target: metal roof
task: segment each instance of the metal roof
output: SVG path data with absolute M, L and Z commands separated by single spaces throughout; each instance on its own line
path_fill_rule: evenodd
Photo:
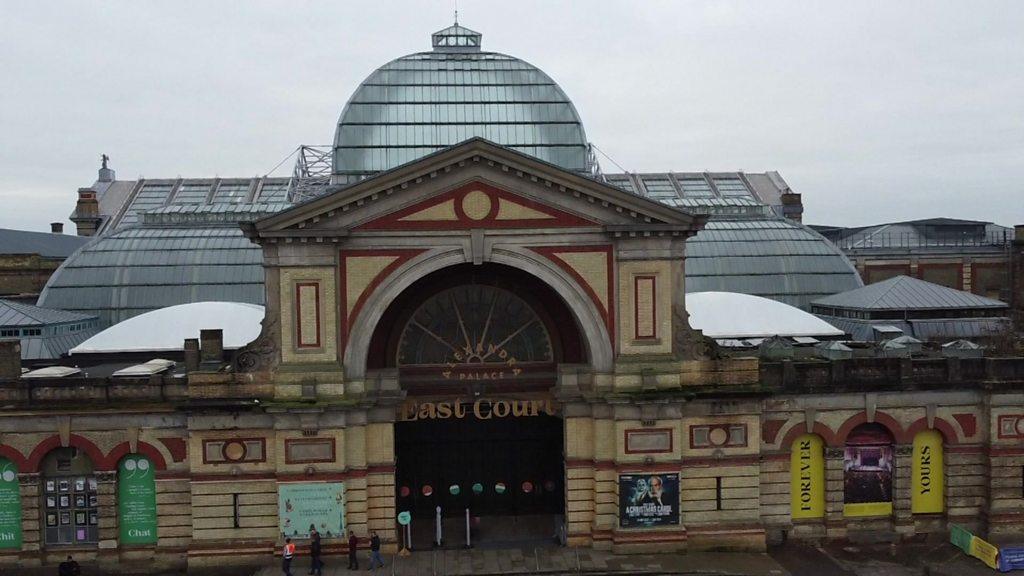
M 183 223 L 176 226 L 166 224 L 128 228 L 96 239 L 63 264 L 51 277 L 39 298 L 39 305 L 97 314 L 103 325 L 110 325 L 144 312 L 177 304 L 202 301 L 228 301 L 264 304 L 262 250 L 247 240 L 235 223 L 213 226 Z
M 37 254 L 46 258 L 66 258 L 87 242 L 88 238 L 64 234 L 5 229 L 0 229 L 0 254 Z
M 590 172 L 592 165 L 584 129 L 576 109 L 560 87 L 544 71 L 509 55 L 480 51 L 480 34 L 456 25 L 434 34 L 434 51 L 411 54 L 389 62 L 375 71 L 359 86 L 345 106 L 338 121 L 334 142 L 333 172 L 338 183 L 355 181 L 373 173 L 390 169 L 473 137 L 481 137 L 576 172 Z
M 864 310 L 935 310 L 939 309 L 958 310 L 977 308 L 1007 308 L 1007 304 L 997 300 L 984 297 L 968 292 L 957 290 L 915 278 L 901 275 L 859 288 L 813 301 L 815 307 L 825 307 Z
M 844 250 L 853 252 L 872 251 L 887 251 L 895 249 L 957 249 L 972 248 L 1000 252 L 1014 239 L 1014 229 L 987 222 L 939 218 L 879 224 L 870 226 L 849 228 L 820 226 L 813 226 Z
M 82 321 L 83 320 L 96 320 L 95 316 L 61 310 L 44 308 L 4 299 L 0 299 L 0 327 L 31 327 Z
M 848 333 L 854 341 L 872 341 L 876 339 L 874 332 L 875 326 L 893 326 L 900 329 L 906 335 L 910 335 L 921 340 L 941 341 L 946 339 L 991 337 L 1005 331 L 1009 324 L 1008 318 L 990 318 L 918 319 L 905 320 L 885 319 L 876 320 L 843 318 L 821 314 L 816 314 L 819 318 Z

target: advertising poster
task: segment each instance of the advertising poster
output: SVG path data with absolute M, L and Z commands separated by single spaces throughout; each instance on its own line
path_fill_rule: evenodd
M 824 518 L 825 508 L 825 482 L 824 445 L 821 437 L 813 434 L 805 434 L 793 441 L 791 453 L 791 515 L 793 519 Z
M 5 458 L 0 458 L 0 548 L 7 549 L 22 549 L 22 510 L 19 484 L 16 466 L 9 460 Z
M 844 516 L 871 516 L 890 515 L 892 511 L 892 485 L 894 454 L 891 436 L 882 426 L 865 425 L 855 430 L 848 438 L 844 454 Z
M 279 484 L 279 518 L 280 530 L 283 536 L 304 538 L 309 536 L 310 525 L 314 525 L 323 537 L 341 537 L 344 533 L 344 483 L 322 483 L 293 483 Z
M 121 544 L 157 544 L 157 515 L 155 471 L 149 459 L 142 455 L 132 454 L 122 459 L 118 467 L 118 505 L 120 540 Z M 86 525 L 88 521 L 86 511 L 76 512 L 75 525 Z M 84 494 L 80 505 L 76 501 L 76 506 L 85 507 Z M 85 490 L 85 479 L 82 479 L 81 489 Z
M 668 525 L 675 525 L 679 523 L 679 474 L 635 474 L 635 475 L 619 475 L 619 501 L 620 527 L 650 527 Z
M 911 478 L 912 486 L 911 505 L 912 513 L 916 514 L 925 513 L 942 513 L 944 509 L 943 438 L 937 430 L 927 430 L 917 434 L 913 441 L 912 469 Z

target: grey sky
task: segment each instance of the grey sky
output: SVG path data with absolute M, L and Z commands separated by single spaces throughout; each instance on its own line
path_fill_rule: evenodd
M 776 170 L 804 197 L 806 222 L 849 225 L 938 216 L 991 220 L 1004 225 L 1024 224 L 1024 2 L 581 2 L 461 0 L 460 23 L 483 33 L 484 49 L 509 53 L 539 66 L 559 82 L 578 107 L 590 139 L 629 171 Z M 46 230 L 49 221 L 64 220 L 73 208 L 76 189 L 93 183 L 102 151 L 110 155 L 119 178 L 263 175 L 300 144 L 329 144 L 340 109 L 361 80 L 379 65 L 404 54 L 429 49 L 429 34 L 451 22 L 452 0 L 430 2 L 45 2 L 0 4 L 0 192 L 8 208 L 0 214 L 0 227 Z M 602 157 L 606 171 L 618 170 Z M 291 172 L 289 161 L 277 173 Z

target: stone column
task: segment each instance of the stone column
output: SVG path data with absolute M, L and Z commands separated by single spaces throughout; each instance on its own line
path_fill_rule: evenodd
M 896 532 L 904 538 L 911 537 L 914 533 L 915 529 L 911 505 L 911 476 L 913 449 L 912 444 L 901 444 L 895 446 L 895 458 L 892 485 L 893 509 L 894 524 Z
M 826 510 L 825 519 L 827 537 L 832 538 L 844 538 L 846 534 L 845 520 L 843 515 L 844 493 L 844 449 L 840 447 L 825 447 Z
M 104 564 L 117 562 L 118 546 L 118 526 L 116 494 L 117 484 L 117 471 L 110 471 L 98 471 L 94 474 L 97 481 L 97 487 L 99 539 L 97 559 Z
M 22 548 L 23 552 L 38 552 L 41 548 L 43 537 L 42 531 L 40 503 L 40 475 L 36 473 L 20 473 L 19 478 L 22 508 L 22 535 L 23 543 Z

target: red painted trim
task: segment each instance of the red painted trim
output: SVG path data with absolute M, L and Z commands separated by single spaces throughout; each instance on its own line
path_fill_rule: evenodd
M 624 446 L 626 454 L 647 454 L 670 453 L 674 450 L 674 429 L 670 428 L 646 428 L 642 429 L 627 429 L 623 431 Z M 669 441 L 668 450 L 662 450 L 656 449 L 652 450 L 632 450 L 629 448 L 631 435 L 637 436 L 650 435 L 664 435 L 664 432 L 668 434 Z
M 958 436 L 955 429 L 950 423 L 939 417 L 935 417 L 933 422 L 934 429 L 938 430 L 943 437 L 945 444 L 954 444 L 958 443 Z M 930 429 L 927 422 L 927 418 L 922 417 L 908 426 L 905 433 L 906 440 L 912 442 L 915 436 L 919 433 Z
M 157 438 L 167 449 L 175 463 L 184 461 L 187 457 L 187 444 L 184 438 L 168 437 Z
M 0 445 L 0 457 L 4 457 L 14 463 L 19 472 L 27 472 L 28 468 L 27 459 L 16 449 L 7 445 Z
M 765 420 L 762 424 L 762 439 L 765 444 L 774 444 L 778 434 L 788 421 L 786 420 Z
M 805 422 L 801 420 L 794 424 L 779 443 L 780 449 L 789 450 L 796 438 L 807 433 Z M 824 424 L 816 421 L 813 425 L 811 433 L 818 435 L 824 442 L 825 446 L 836 447 L 842 445 L 837 441 L 836 434 Z
M 733 448 L 748 447 L 749 435 L 746 429 L 747 425 L 743 423 L 721 423 L 717 424 L 693 425 L 689 426 L 689 448 L 694 449 L 725 448 Z M 730 432 L 731 426 L 744 426 L 744 442 L 741 444 L 729 444 Z M 726 443 L 722 445 L 715 445 L 710 442 L 710 435 L 711 431 L 716 429 L 721 429 L 725 430 L 727 436 Z M 695 429 L 707 428 L 709 440 L 708 444 L 699 446 L 695 444 L 694 435 Z
M 999 415 L 997 422 L 997 438 L 1002 439 L 1016 439 L 1021 438 L 1021 434 L 1017 432 L 1020 420 L 1024 419 L 1024 414 L 1012 414 L 1008 415 Z M 1003 434 L 1003 421 L 1013 421 L 1011 426 L 1015 433 L 1009 435 Z
M 977 419 L 975 415 L 971 413 L 958 413 L 952 415 L 954 419 L 960 426 L 965 438 L 969 438 L 975 436 L 977 432 Z
M 611 340 L 612 349 L 616 349 L 615 304 L 616 300 L 614 274 L 613 247 L 608 245 L 566 246 L 556 246 L 530 247 L 533 251 L 547 258 L 568 273 L 581 287 L 590 298 L 605 321 Z M 606 254 L 607 270 L 607 282 L 608 306 L 603 305 L 593 288 L 578 272 L 556 254 L 567 252 L 575 253 L 582 252 L 602 252 Z
M 875 414 L 874 422 L 882 425 L 888 429 L 896 443 L 906 443 L 907 439 L 905 433 L 897 420 L 891 416 L 881 411 L 876 411 Z M 836 434 L 836 438 L 838 445 L 844 445 L 849 434 L 853 429 L 861 424 L 868 423 L 866 412 L 862 411 L 852 416 L 843 423 Z
M 285 439 L 284 443 L 285 461 L 286 464 L 308 464 L 330 462 L 334 462 L 336 458 L 336 446 L 335 439 L 331 437 L 324 437 L 322 438 L 297 438 Z M 330 457 L 327 459 L 320 459 L 298 460 L 290 458 L 289 453 L 289 447 L 293 445 L 304 444 L 323 444 L 330 443 Z
M 743 455 L 715 457 L 691 458 L 684 458 L 681 464 L 682 468 L 698 466 L 711 467 L 738 466 L 743 466 L 756 464 L 760 464 L 760 454 L 755 455 Z
M 341 306 L 339 312 L 339 338 L 340 346 L 339 353 L 343 355 L 347 343 L 350 326 L 354 324 L 366 301 L 381 283 L 396 270 L 414 257 L 427 251 L 426 249 L 400 249 L 392 250 L 366 249 L 364 250 L 342 250 L 339 254 L 339 294 Z M 379 272 L 370 282 L 357 299 L 350 314 L 348 313 L 347 292 L 347 257 L 372 257 L 374 256 L 393 256 L 397 258 Z
M 649 340 L 657 338 L 657 288 L 656 290 L 657 277 L 650 275 L 639 275 L 634 277 L 634 291 L 633 295 L 634 311 L 634 338 L 637 340 Z M 649 334 L 640 334 L 639 326 L 640 322 L 639 299 L 640 281 L 651 281 L 652 306 L 651 311 L 651 326 L 652 332 Z
M 295 319 L 296 333 L 296 348 L 321 348 L 321 324 L 320 319 L 321 315 L 320 298 L 320 282 L 296 282 L 294 286 L 296 303 L 296 315 Z M 314 289 L 315 311 L 315 341 L 311 344 L 304 344 L 302 330 L 302 318 L 301 289 L 304 287 L 311 287 Z
M 384 216 L 357 226 L 354 230 L 460 230 L 476 228 L 503 229 L 524 228 L 592 227 L 600 224 L 579 216 L 501 189 L 479 181 L 474 181 Z M 551 218 L 537 219 L 497 220 L 500 199 L 527 207 L 552 217 Z M 489 213 L 482 218 L 474 220 L 466 215 L 462 206 L 462 202 L 466 195 L 474 191 L 486 193 L 491 203 Z M 439 205 L 452 200 L 457 220 L 417 221 L 403 221 L 402 218 Z
M 1024 447 L 991 447 L 989 450 L 989 456 L 1013 456 L 1024 455 Z
M 141 441 L 137 441 L 137 453 L 146 456 L 153 464 L 157 471 L 167 470 L 166 462 L 161 452 L 154 446 L 148 443 Z M 108 461 L 116 468 L 122 458 L 130 453 L 130 444 L 127 442 L 122 442 L 113 448 L 107 456 Z
M 261 437 L 247 437 L 243 438 L 229 437 L 224 438 L 211 438 L 203 439 L 202 444 L 202 460 L 203 464 L 225 464 L 248 463 L 261 463 L 266 462 L 267 455 L 266 444 L 266 439 Z M 223 451 L 229 443 L 234 442 L 244 443 L 255 441 L 261 443 L 261 458 L 257 459 L 246 459 L 247 452 L 238 460 L 232 460 L 227 458 Z M 225 443 L 222 447 L 222 453 L 224 460 L 211 461 L 207 459 L 207 444 L 218 442 Z
M 112 467 L 105 455 L 93 442 L 82 436 L 70 433 L 68 446 L 80 449 L 86 453 L 92 461 L 96 471 L 109 471 L 116 469 L 116 462 Z M 51 451 L 61 446 L 60 437 L 55 434 L 39 443 L 27 459 L 24 472 L 40 472 L 39 466 L 44 457 Z

